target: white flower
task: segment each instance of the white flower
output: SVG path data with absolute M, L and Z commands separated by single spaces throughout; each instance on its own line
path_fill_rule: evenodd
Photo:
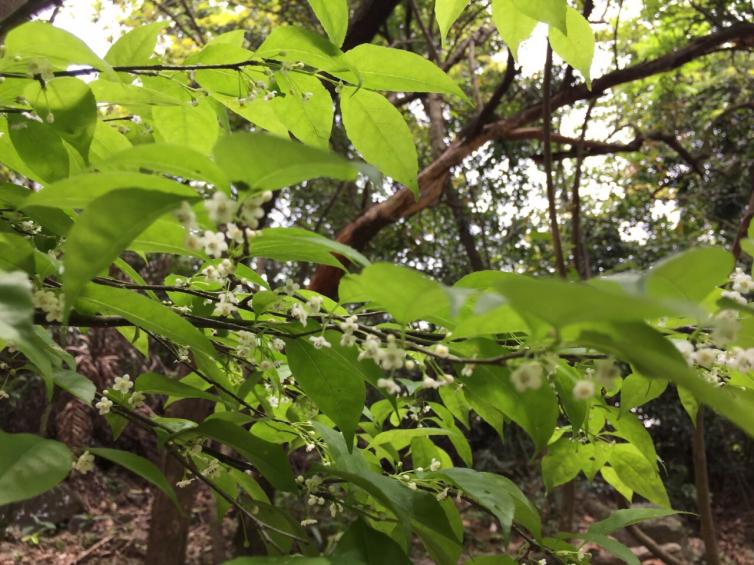
M 237 243 L 243 243 L 244 239 L 244 231 L 240 228 L 234 223 L 228 223 L 226 227 L 226 233 L 228 238 L 233 241 Z
M 388 378 L 380 378 L 377 382 L 378 387 L 385 390 L 389 394 L 394 395 L 398 395 L 401 391 L 401 387 L 397 384 L 395 380 Z
M 213 478 L 219 475 L 220 471 L 221 471 L 221 467 L 219 463 L 216 459 L 212 459 L 209 464 L 204 470 L 204 474 L 208 477 Z
M 289 312 L 291 316 L 299 320 L 301 324 L 305 326 L 307 324 L 308 314 L 307 310 L 299 303 L 295 303 L 291 308 Z
M 711 348 L 701 348 L 694 353 L 693 358 L 696 364 L 704 368 L 709 369 L 716 363 L 721 352 L 717 349 Z
M 115 377 L 113 385 L 113 389 L 126 395 L 133 387 L 133 383 L 129 375 L 125 374 L 126 375 Z
M 415 491 L 416 489 L 417 491 L 417 486 L 416 482 L 412 481 L 411 481 L 407 483 L 408 488 Z
M 356 337 L 352 334 L 346 333 L 341 336 L 340 342 L 341 347 L 351 347 L 355 345 L 357 341 Z
M 180 208 L 174 214 L 177 220 L 188 230 L 193 229 L 196 224 L 196 217 L 194 212 L 191 206 L 187 201 L 183 201 Z
M 316 314 L 320 312 L 323 302 L 323 298 L 320 296 L 313 296 L 306 302 L 306 307 L 310 315 Z
M 219 295 L 220 300 L 215 305 L 213 312 L 213 316 L 228 317 L 237 311 L 237 307 L 236 305 L 237 301 L 235 295 L 230 292 L 224 292 Z
M 230 222 L 235 214 L 237 206 L 235 202 L 228 198 L 228 197 L 223 191 L 218 191 L 213 194 L 211 199 L 205 201 L 204 205 L 208 212 L 210 219 L 217 224 L 222 224 Z
M 422 383 L 425 388 L 432 389 L 438 389 L 443 384 L 428 376 L 430 375 L 424 375 Z
M 266 360 L 262 360 L 259 364 L 259 370 L 263 372 L 271 370 L 275 368 L 275 363 L 269 360 L 265 359 Z
M 73 466 L 74 470 L 82 474 L 86 474 L 90 472 L 94 469 L 95 457 L 88 451 L 86 451 L 82 454 L 81 454 Z
M 260 230 L 255 230 L 250 228 L 246 228 L 244 231 L 245 235 L 248 240 L 250 240 L 261 235 L 264 233 Z
M 448 489 L 447 487 L 435 495 L 436 500 L 441 501 L 448 497 L 449 488 Z
M 405 361 L 404 366 L 406 370 L 412 371 L 416 369 L 416 362 L 410 359 L 409 359 Z
M 446 373 L 439 375 L 439 379 L 442 384 L 451 384 L 454 382 L 455 378 L 453 375 Z
M 225 258 L 218 264 L 217 269 L 218 273 L 223 277 L 227 277 L 231 275 L 235 271 L 235 266 L 231 260 L 227 258 Z
M 594 382 L 590 380 L 586 380 L 582 379 L 577 381 L 573 388 L 572 393 L 575 399 L 580 400 L 586 400 L 594 397 L 595 391 L 595 386 Z
M 471 377 L 477 365 L 473 364 L 466 364 L 463 368 L 461 372 L 462 376 L 467 377 Z
M 536 390 L 540 388 L 542 384 L 543 368 L 541 364 L 535 361 L 531 361 L 519 366 L 511 374 L 511 381 L 518 392 L 521 393 L 528 389 Z
M 95 407 L 98 411 L 100 415 L 105 415 L 109 413 L 113 405 L 112 401 L 105 397 L 102 397 L 96 404 L 95 402 Z
M 176 483 L 176 486 L 181 489 L 190 486 L 194 479 L 190 478 L 191 479 L 184 479 Z
M 255 333 L 243 330 L 237 332 L 236 335 L 240 346 L 253 350 L 259 345 L 259 340 Z
M 442 344 L 437 344 L 434 349 L 435 355 L 441 358 L 447 358 L 449 355 L 449 349 L 446 345 Z
M 306 452 L 311 452 L 315 450 L 316 449 L 316 445 L 313 443 L 307 443 L 305 448 Z
M 217 232 L 205 231 L 203 238 L 204 252 L 215 258 L 220 258 L 224 252 L 228 250 L 228 245 L 226 241 L 225 234 L 221 232 Z
M 732 286 L 734 291 L 746 294 L 751 293 L 754 289 L 754 279 L 749 275 L 745 273 L 738 267 L 735 272 L 731 275 L 730 279 L 733 284 Z
M 378 337 L 370 334 L 366 338 L 362 344 L 363 349 L 360 353 L 358 357 L 359 360 L 368 359 L 372 359 L 376 358 L 379 352 L 381 343 Z
M 325 337 L 321 336 L 309 336 L 309 341 L 313 344 L 316 349 L 329 348 L 332 346 Z
M 192 251 L 199 251 L 204 245 L 204 239 L 197 234 L 193 233 L 189 233 L 186 238 L 185 243 L 186 248 Z
M 212 265 L 207 265 L 201 272 L 206 278 L 208 282 L 225 283 L 225 278 L 221 275 L 219 271 L 216 267 Z
M 726 298 L 735 302 L 742 305 L 747 305 L 747 300 L 739 291 L 724 290 L 721 294 L 721 298 Z
M 270 396 L 266 398 L 268 402 L 272 408 L 276 408 L 279 406 L 280 402 L 279 398 L 274 396 Z
M 601 383 L 609 387 L 612 386 L 613 382 L 620 377 L 620 370 L 612 359 L 604 359 L 595 361 L 595 372 L 597 380 Z
M 314 525 L 318 523 L 317 519 L 313 519 L 309 518 L 311 519 L 305 519 L 300 522 L 300 526 L 302 527 L 306 527 Z
M 713 329 L 711 336 L 712 341 L 719 346 L 724 346 L 736 339 L 740 326 L 738 319 L 738 313 L 733 310 L 723 310 L 716 315 L 714 320 Z
M 0 400 L 4 400 L 10 398 L 9 394 L 4 390 L 0 389 Z
M 289 279 L 285 283 L 283 287 L 283 292 L 289 295 L 293 295 L 300 289 L 300 285 L 293 281 Z
M 387 347 L 379 349 L 376 356 L 376 360 L 383 369 L 387 371 L 399 369 L 403 366 L 406 354 L 405 350 L 399 348 L 394 341 L 390 341 L 387 346 Z
M 137 408 L 144 404 L 146 398 L 144 393 L 139 391 L 135 391 L 131 396 L 128 402 L 132 407 Z
M 442 465 L 440 461 L 436 458 L 432 458 L 431 461 L 429 469 L 434 472 L 439 470 L 440 469 Z
M 55 321 L 59 322 L 63 322 L 63 296 L 58 297 L 54 292 L 46 290 L 40 290 L 34 292 L 32 296 L 32 300 L 34 307 L 42 310 L 46 315 L 45 317 L 47 322 L 51 322 Z
M 274 350 L 278 352 L 282 351 L 284 349 L 285 345 L 285 341 L 280 338 L 275 338 L 270 341 L 270 347 Z
M 340 329 L 346 334 L 351 334 L 355 332 L 358 328 L 358 320 L 357 316 L 350 316 L 344 321 L 339 323 Z

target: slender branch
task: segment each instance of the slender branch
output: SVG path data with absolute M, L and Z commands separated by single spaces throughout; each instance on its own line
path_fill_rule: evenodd
M 589 260 L 587 255 L 584 238 L 581 227 L 581 210 L 580 187 L 584 157 L 583 146 L 592 112 L 597 100 L 592 100 L 589 105 L 583 123 L 579 141 L 577 145 L 577 159 L 575 167 L 574 177 L 571 200 L 572 232 L 571 230 L 574 264 L 576 269 L 582 279 L 589 278 L 590 274 Z
M 544 119 L 543 136 L 544 169 L 545 169 L 548 204 L 548 210 L 557 271 L 562 278 L 567 278 L 567 273 L 562 248 L 560 232 L 558 224 L 555 189 L 554 185 L 552 167 L 551 126 L 551 92 L 552 70 L 552 59 L 553 55 L 552 48 L 548 41 L 544 74 L 543 110 Z

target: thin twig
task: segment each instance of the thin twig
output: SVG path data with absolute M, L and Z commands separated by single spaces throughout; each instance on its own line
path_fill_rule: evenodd
M 548 205 L 549 217 L 557 270 L 561 278 L 567 278 L 567 273 L 562 248 L 561 238 L 558 223 L 554 182 L 553 182 L 551 136 L 551 97 L 552 63 L 553 52 L 551 46 L 548 42 L 544 75 L 543 94 L 543 117 L 544 121 L 543 134 L 543 143 L 544 165 L 546 178 Z

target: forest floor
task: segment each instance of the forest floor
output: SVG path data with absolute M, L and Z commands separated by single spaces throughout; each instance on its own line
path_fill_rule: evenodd
M 85 482 L 74 482 L 70 489 L 74 496 L 51 514 L 47 513 L 41 519 L 30 511 L 20 520 L 16 519 L 3 530 L 3 516 L 0 507 L 0 565 L 21 564 L 70 565 L 78 564 L 127 565 L 145 563 L 152 494 L 143 485 L 114 468 L 106 473 L 98 472 Z M 187 563 L 194 565 L 211 565 L 234 553 L 232 542 L 237 524 L 232 518 L 226 518 L 221 525 L 225 545 L 220 553 L 212 540 L 218 537 L 218 523 L 211 520 L 214 504 L 208 491 L 199 491 L 189 536 Z M 754 564 L 754 508 L 744 513 L 727 513 L 728 519 L 718 524 L 721 549 L 726 556 L 725 563 L 743 565 Z M 474 532 L 469 538 L 473 540 L 473 554 L 493 553 L 500 548 L 502 537 L 494 521 L 472 509 L 465 509 L 463 516 L 466 529 Z M 582 527 L 594 520 L 590 515 L 580 517 Z M 644 559 L 645 564 L 662 564 L 660 560 Z M 429 560 L 417 558 L 414 563 L 429 564 Z M 594 562 L 610 563 L 602 557 Z M 691 544 L 698 543 L 697 538 L 691 538 Z

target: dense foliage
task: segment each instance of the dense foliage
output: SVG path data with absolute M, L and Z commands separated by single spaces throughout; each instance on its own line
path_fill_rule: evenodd
M 243 28 L 216 33 L 196 51 L 181 43 L 162 60 L 154 54 L 163 23 L 139 25 L 119 39 L 102 59 L 76 37 L 43 21 L 26 22 L 7 33 L 0 65 L 0 157 L 7 180 L 0 188 L 0 343 L 7 387 L 13 375 L 32 372 L 44 380 L 48 400 L 62 390 L 104 415 L 116 439 L 128 424 L 146 429 L 186 471 L 175 485 L 149 459 L 125 450 L 98 448 L 75 450 L 40 435 L 0 432 L 0 505 L 34 497 L 75 473 L 91 472 L 95 458 L 107 459 L 139 475 L 179 505 L 177 492 L 199 480 L 213 489 L 219 516 L 233 508 L 271 556 L 302 555 L 297 563 L 408 563 L 412 540 L 418 538 L 435 563 L 458 563 L 464 549 L 464 530 L 454 499 L 464 499 L 492 513 L 506 537 L 514 532 L 525 540 L 518 553 L 468 563 L 514 563 L 539 559 L 587 563 L 581 545 L 595 542 L 631 564 L 637 557 L 608 535 L 630 523 L 672 513 L 652 438 L 634 411 L 671 387 L 693 422 L 702 403 L 754 436 L 754 311 L 748 303 L 754 281 L 722 246 L 696 246 L 646 269 L 579 281 L 536 276 L 482 269 L 462 277 L 458 263 L 437 270 L 443 282 L 395 262 L 372 262 L 359 250 L 300 227 L 263 227 L 270 205 L 285 188 L 289 211 L 310 225 L 304 201 L 321 200 L 322 179 L 384 191 L 385 176 L 404 187 L 410 202 L 421 202 L 435 178 L 421 171 L 414 114 L 402 114 L 397 93 L 443 95 L 460 105 L 472 103 L 453 77 L 418 53 L 369 42 L 343 50 L 350 13 L 346 0 L 308 1 L 325 35 L 312 27 L 271 25 L 250 50 Z M 475 469 L 467 432 L 481 419 L 502 437 L 515 425 L 532 440 L 548 492 L 580 476 L 600 477 L 628 501 L 640 496 L 654 506 L 621 510 L 583 532 L 544 532 L 538 510 L 511 479 Z M 546 24 L 553 52 L 579 73 L 574 90 L 581 101 L 615 84 L 589 75 L 596 42 L 587 18 L 563 0 L 498 0 L 472 17 L 493 21 L 512 58 L 538 23 Z M 58 343 L 66 331 L 101 327 L 117 328 L 138 351 L 160 350 L 180 371 L 119 376 L 105 389 L 97 389 Z M 531 272 L 546 272 L 561 245 L 556 220 L 550 234 L 526 227 L 528 242 L 499 268 L 532 261 Z M 324 265 L 344 272 L 336 294 L 303 288 L 293 276 L 299 263 Z M 149 394 L 164 397 L 167 404 L 199 398 L 212 406 L 198 421 L 142 410 Z M 473 10 L 465 0 L 437 0 L 434 8 L 442 46 L 450 47 L 455 22 Z M 320 548 L 310 529 L 328 512 L 343 533 L 334 547 Z M 135 267 L 156 254 L 171 255 L 170 273 L 148 283 Z M 506 149 L 495 145 L 454 163 L 467 170 L 502 157 Z M 539 161 L 552 167 L 550 109 L 543 107 L 545 150 Z M 304 515 L 291 515 L 276 501 L 286 496 L 303 500 Z M 673 48 L 631 40 L 635 49 L 648 58 Z M 593 265 L 600 274 L 626 258 L 605 253 Z M 709 151 L 721 162 L 748 148 L 724 147 Z M 276 277 L 258 273 L 262 259 L 277 262 Z M 562 211 L 550 181 L 549 218 Z M 697 230 L 707 228 L 710 215 L 691 210 Z M 303 453 L 308 463 L 300 474 L 291 461 Z M 495 124 L 481 123 L 486 140 L 493 138 Z M 683 85 L 658 85 L 660 97 Z M 754 249 L 754 240 L 742 238 L 744 250 Z M 584 275 L 577 260 L 572 279 Z M 494 209 L 480 223 L 496 221 Z M 651 112 L 664 113 L 662 99 Z

